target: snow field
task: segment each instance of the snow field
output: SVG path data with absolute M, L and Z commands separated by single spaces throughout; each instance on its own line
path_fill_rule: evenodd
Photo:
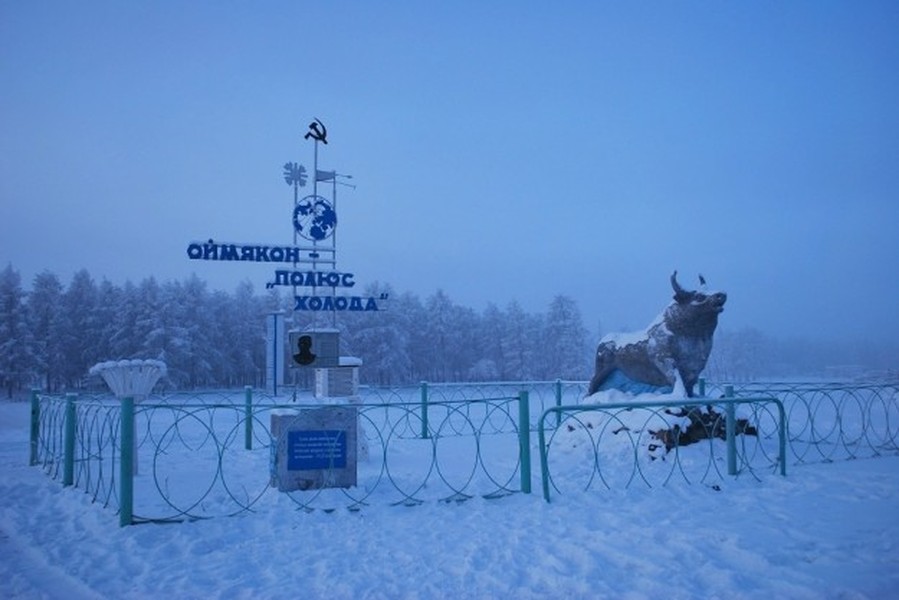
M 113 510 L 95 502 L 80 488 L 65 488 L 36 467 L 28 467 L 28 405 L 4 403 L 0 413 L 0 596 L 12 598 L 144 598 L 148 597 L 205 598 L 401 598 L 890 598 L 899 587 L 899 457 L 791 465 L 787 476 L 722 477 L 716 486 L 672 481 L 665 485 L 592 486 L 586 491 L 574 477 L 591 463 L 571 460 L 571 473 L 553 470 L 554 481 L 565 489 L 545 504 L 536 485 L 532 495 L 516 494 L 491 501 L 477 496 L 462 503 L 431 501 L 413 507 L 373 501 L 361 511 L 307 512 L 285 494 L 266 493 L 250 513 L 171 525 L 139 525 L 119 529 Z M 562 429 L 553 450 L 561 456 L 593 453 L 584 442 L 584 431 Z M 237 451 L 225 461 L 237 472 L 254 473 L 265 460 Z M 162 458 L 175 466 L 203 455 L 190 445 L 179 455 L 173 442 Z M 167 483 L 176 495 L 205 486 L 204 480 L 171 479 Z M 396 464 L 408 459 L 413 471 L 424 452 L 398 444 Z M 645 464 L 649 473 L 670 469 L 670 461 Z M 470 467 L 467 460 L 455 475 L 466 476 Z M 463 444 L 446 455 L 471 451 Z M 623 456 L 634 453 L 621 441 Z M 536 477 L 537 452 L 532 446 Z

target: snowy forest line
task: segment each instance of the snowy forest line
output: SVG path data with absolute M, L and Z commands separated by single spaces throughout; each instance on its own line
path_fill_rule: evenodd
M 89 368 L 97 362 L 130 358 L 155 358 L 168 364 L 167 386 L 180 389 L 263 386 L 265 369 L 265 314 L 279 310 L 286 311 L 289 327 L 305 328 L 314 317 L 309 313 L 293 312 L 292 298 L 273 289 L 258 295 L 249 281 L 240 282 L 231 293 L 211 289 L 196 274 L 182 281 L 159 282 L 152 277 L 118 286 L 106 280 L 96 283 L 85 268 L 75 274 L 67 286 L 50 270 L 37 274 L 28 290 L 23 287 L 19 272 L 9 265 L 0 274 L 0 378 L 8 396 L 33 387 L 54 391 L 83 389 Z M 441 289 L 422 300 L 412 292 L 397 293 L 388 286 L 376 283 L 367 287 L 365 295 L 391 294 L 387 311 L 341 313 L 336 324 L 341 331 L 341 354 L 362 357 L 361 382 L 376 385 L 397 385 L 420 382 L 552 380 L 556 378 L 582 380 L 591 378 L 594 346 L 603 332 L 588 332 L 576 302 L 563 294 L 555 296 L 544 313 L 528 313 L 514 300 L 502 308 L 490 303 L 482 312 L 455 304 Z M 806 340 L 780 341 L 751 328 L 733 332 L 719 327 L 705 376 L 715 380 L 745 380 L 759 377 L 842 376 L 875 370 L 895 372 L 896 348 L 853 343 L 827 344 Z M 331 326 L 330 316 L 318 314 L 319 326 Z

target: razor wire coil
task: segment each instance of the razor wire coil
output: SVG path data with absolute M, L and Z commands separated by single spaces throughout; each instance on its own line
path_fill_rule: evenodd
M 712 485 L 726 476 L 722 445 L 717 437 L 701 447 L 674 447 L 661 456 L 648 450 L 659 442 L 650 432 L 678 424 L 664 409 L 629 408 L 599 421 L 587 411 L 567 413 L 552 411 L 553 417 L 540 422 L 545 412 L 560 406 L 583 404 L 587 382 L 550 382 L 517 382 L 468 385 L 440 384 L 394 389 L 363 388 L 355 405 L 369 458 L 359 462 L 359 483 L 354 487 L 273 493 L 271 466 L 277 443 L 270 424 L 272 414 L 321 407 L 321 403 L 286 402 L 254 390 L 249 414 L 242 394 L 233 392 L 154 395 L 137 405 L 135 415 L 138 474 L 136 478 L 135 521 L 178 521 L 238 514 L 285 503 L 300 510 L 348 508 L 354 510 L 375 503 L 414 505 L 429 501 L 459 501 L 476 496 L 495 497 L 519 492 L 522 465 L 518 447 L 519 423 L 515 391 L 528 390 L 531 408 L 527 426 L 532 432 L 545 425 L 552 444 L 551 459 L 561 458 L 561 444 L 581 440 L 567 455 L 573 465 L 551 473 L 551 485 L 560 491 L 574 481 L 588 490 L 665 486 L 679 481 Z M 773 397 L 785 408 L 787 464 L 796 465 L 899 454 L 899 384 L 750 384 L 734 385 L 736 398 Z M 119 510 L 119 464 L 121 459 L 120 402 L 110 395 L 81 395 L 74 402 L 76 420 L 72 483 L 101 505 Z M 756 478 L 777 465 L 777 413 L 769 404 L 741 404 L 739 416 L 758 428 L 758 437 L 737 435 L 737 472 Z M 56 480 L 65 478 L 67 397 L 39 394 L 38 438 L 33 441 L 33 462 Z M 714 384 L 706 386 L 707 396 L 717 396 L 724 387 Z

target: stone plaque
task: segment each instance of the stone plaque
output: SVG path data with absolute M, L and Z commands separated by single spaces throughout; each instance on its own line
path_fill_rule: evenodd
M 358 420 L 356 408 L 347 406 L 331 406 L 313 409 L 303 409 L 291 414 L 272 414 L 271 432 L 276 443 L 272 466 L 273 484 L 281 491 L 307 490 L 338 487 L 343 488 L 355 486 L 357 479 L 357 442 Z
M 358 390 L 358 367 L 341 367 L 322 369 L 315 369 L 315 398 L 346 397 L 355 395 Z

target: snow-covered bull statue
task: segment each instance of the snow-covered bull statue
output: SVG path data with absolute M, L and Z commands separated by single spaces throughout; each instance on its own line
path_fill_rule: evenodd
M 670 278 L 674 293 L 674 300 L 645 331 L 631 334 L 609 334 L 601 340 L 597 348 L 595 371 L 588 390 L 589 396 L 603 387 L 618 387 L 634 382 L 656 387 L 674 387 L 679 376 L 688 397 L 693 397 L 693 388 L 705 366 L 712 348 L 713 334 L 727 297 L 723 292 L 707 294 L 699 291 L 686 291 L 678 284 L 675 271 Z M 700 283 L 705 283 L 700 275 Z

